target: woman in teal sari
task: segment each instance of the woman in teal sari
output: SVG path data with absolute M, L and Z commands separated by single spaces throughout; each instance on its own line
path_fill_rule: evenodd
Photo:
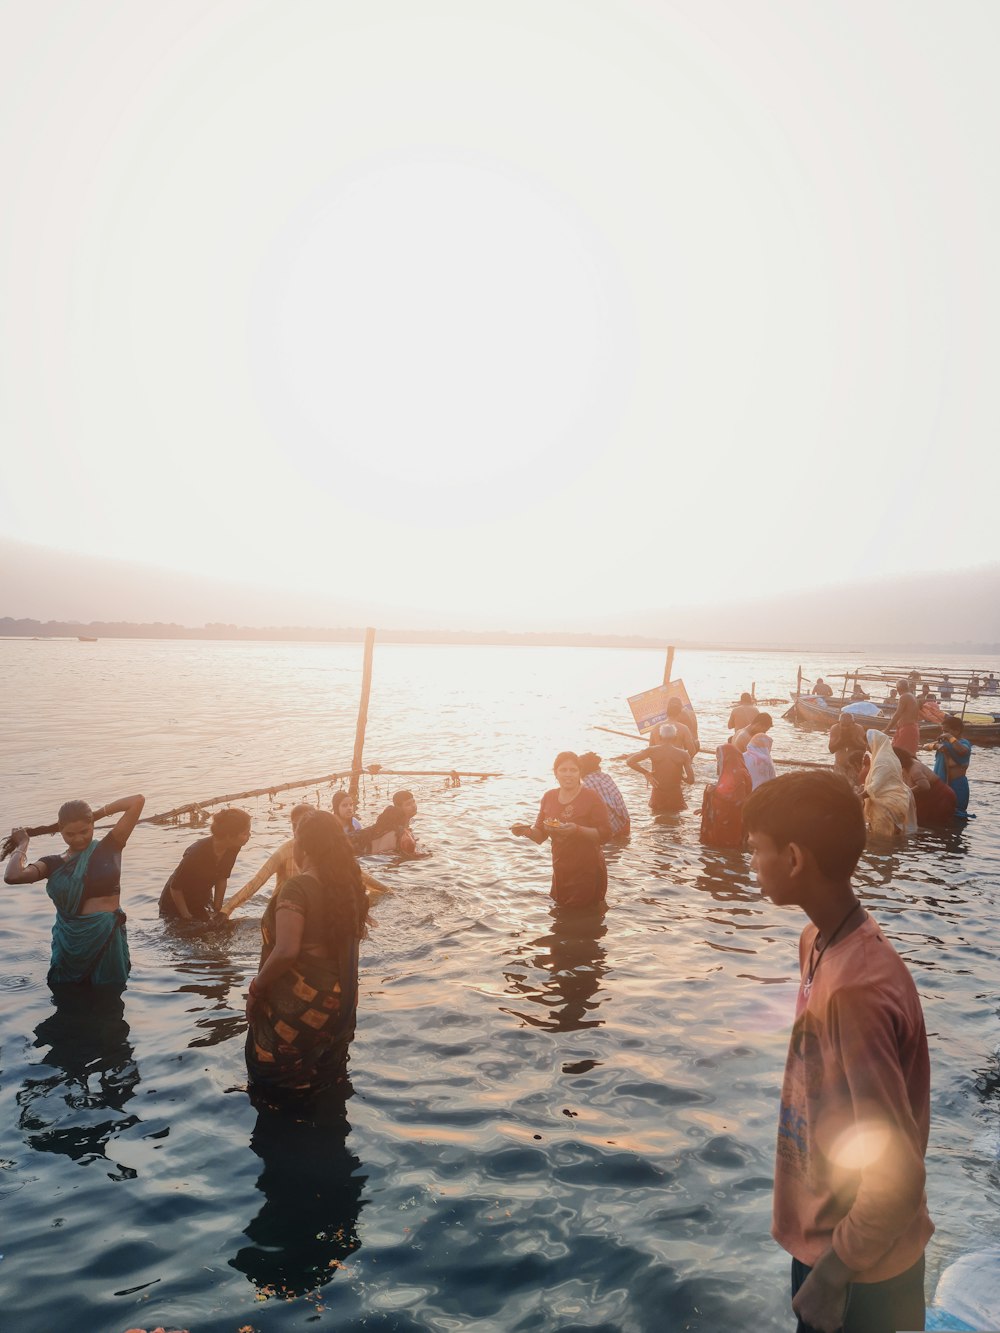
M 123 990 L 131 967 L 125 925 L 126 917 L 120 906 L 121 853 L 141 814 L 145 797 L 137 794 L 111 803 L 94 812 L 83 800 L 68 801 L 60 809 L 56 824 L 41 827 L 14 829 L 3 845 L 2 854 L 10 857 L 3 876 L 6 884 L 30 884 L 46 880 L 46 891 L 57 909 L 53 927 L 51 964 L 47 979 L 51 989 L 68 984 L 87 984 Z M 31 836 L 59 831 L 68 850 L 28 863 L 26 855 Z M 116 813 L 121 817 L 101 841 L 94 838 L 94 821 Z

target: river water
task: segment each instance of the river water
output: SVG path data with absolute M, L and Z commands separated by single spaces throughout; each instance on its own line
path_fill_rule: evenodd
M 0 902 L 0 1188 L 6 1220 L 0 1276 L 1 1326 L 24 1333 L 70 1327 L 101 1333 L 164 1325 L 208 1333 L 316 1328 L 410 1330 L 787 1330 L 787 1258 L 768 1237 L 776 1106 L 794 1000 L 798 914 L 761 900 L 743 854 L 702 849 L 694 807 L 673 823 L 653 823 L 638 778 L 612 758 L 631 746 L 592 727 L 631 728 L 625 697 L 659 682 L 662 656 L 635 650 L 378 646 L 365 757 L 386 767 L 496 770 L 504 776 L 447 789 L 439 779 L 368 779 L 366 816 L 405 782 L 418 797 L 417 831 L 434 852 L 425 862 L 377 867 L 397 891 L 380 901 L 363 951 L 358 1031 L 351 1058 L 352 1097 L 303 1121 L 255 1112 L 245 1093 L 243 996 L 259 950 L 259 898 L 226 931 L 187 937 L 156 920 L 162 881 L 199 829 L 141 826 L 126 849 L 123 882 L 134 967 L 123 1005 L 94 1014 L 57 1014 L 45 984 L 52 907 L 40 887 L 7 887 Z M 357 645 L 0 641 L 0 677 L 6 706 L 0 826 L 45 821 L 70 796 L 100 802 L 143 790 L 149 814 L 190 800 L 324 774 L 350 763 L 362 654 Z M 996 922 L 1000 867 L 1000 751 L 975 753 L 977 819 L 966 828 L 867 851 L 858 872 L 859 892 L 912 968 L 925 1008 L 934 1076 L 928 1193 L 937 1231 L 928 1253 L 928 1291 L 944 1264 L 996 1237 L 1000 1147 Z M 598 749 L 633 809 L 632 841 L 611 855 L 608 911 L 588 927 L 564 927 L 550 915 L 548 851 L 508 836 L 511 821 L 531 818 L 560 748 Z M 675 664 L 700 712 L 703 745 L 720 741 L 731 701 L 755 679 L 759 696 L 786 695 L 799 661 L 785 654 L 680 652 Z M 297 792 L 245 802 L 255 827 L 230 884 L 238 886 L 284 837 Z M 826 739 L 775 721 L 776 756 L 822 757 Z M 863 665 L 803 657 L 807 676 Z M 32 853 L 57 850 L 56 838 L 40 838 Z

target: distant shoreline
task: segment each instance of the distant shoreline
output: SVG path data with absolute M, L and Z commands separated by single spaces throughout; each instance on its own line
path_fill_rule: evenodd
M 170 623 L 95 622 L 85 623 L 5 618 L 0 618 L 0 638 L 25 640 L 128 639 L 256 642 L 300 642 L 363 643 L 364 627 L 321 628 L 299 627 L 248 627 L 217 623 L 194 628 Z M 585 634 L 560 631 L 536 632 L 418 630 L 379 629 L 378 640 L 381 644 L 607 648 L 666 651 L 668 640 L 636 635 Z M 679 650 L 698 651 L 775 653 L 899 654 L 1000 655 L 1000 644 L 970 643 L 914 643 L 865 645 L 826 643 L 784 646 L 677 640 L 672 645 Z

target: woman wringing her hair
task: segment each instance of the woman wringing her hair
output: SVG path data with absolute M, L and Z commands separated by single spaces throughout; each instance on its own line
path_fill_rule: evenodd
M 56 908 L 48 983 L 53 989 L 63 984 L 91 984 L 123 989 L 131 967 L 125 925 L 126 917 L 120 906 L 121 854 L 142 812 L 145 796 L 135 795 L 111 802 L 94 812 L 84 800 L 73 800 L 62 805 L 55 824 L 33 828 L 15 828 L 2 846 L 2 855 L 10 857 L 3 876 L 6 884 L 29 884 L 46 880 L 46 891 Z M 59 831 L 67 851 L 26 863 L 30 837 Z M 94 838 L 94 821 L 114 814 L 120 816 L 112 830 L 100 841 Z

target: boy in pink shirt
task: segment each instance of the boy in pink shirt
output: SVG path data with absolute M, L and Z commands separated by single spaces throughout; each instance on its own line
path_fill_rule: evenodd
M 816 771 L 782 776 L 758 788 L 744 805 L 744 823 L 761 892 L 777 905 L 796 905 L 810 918 L 798 945 L 801 981 L 782 1090 L 776 1154 L 772 1235 L 792 1256 L 792 1307 L 801 1333 L 900 1333 L 924 1328 L 923 1254 L 933 1228 L 926 1206 L 924 1161 L 929 1129 L 929 1057 L 920 1000 L 906 966 L 855 896 L 850 880 L 866 840 L 862 806 L 849 784 L 839 774 Z

